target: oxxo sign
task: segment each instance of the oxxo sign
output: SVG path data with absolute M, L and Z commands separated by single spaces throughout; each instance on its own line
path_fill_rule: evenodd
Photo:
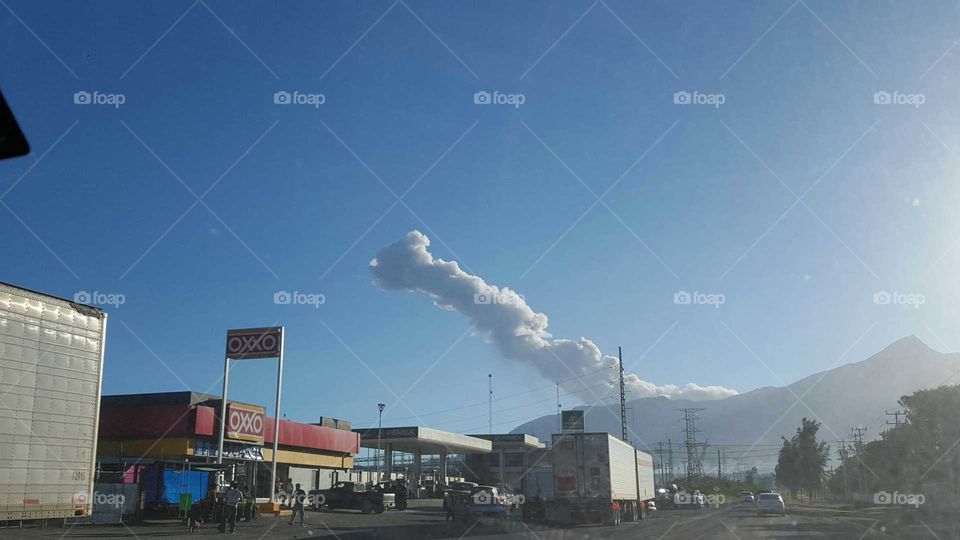
M 257 444 L 264 444 L 265 409 L 262 407 L 230 402 L 227 411 L 226 434 L 227 438 L 245 441 Z
M 229 330 L 227 335 L 226 356 L 231 359 L 246 359 L 279 357 L 281 352 L 281 328 L 277 327 L 261 328 Z

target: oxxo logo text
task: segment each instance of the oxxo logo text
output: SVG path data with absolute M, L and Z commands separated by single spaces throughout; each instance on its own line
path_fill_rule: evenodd
M 74 296 L 74 301 L 81 304 L 93 305 L 110 306 L 118 307 L 125 303 L 125 295 L 118 293 L 105 293 L 97 291 L 90 292 L 86 291 L 78 291 Z
M 882 505 L 911 505 L 917 508 L 925 502 L 925 496 L 922 494 L 910 494 L 895 492 L 892 493 L 884 491 L 875 492 L 873 499 L 875 504 Z
M 673 99 L 674 104 L 681 105 L 708 105 L 717 108 L 724 104 L 726 99 L 724 94 L 720 93 L 702 93 L 696 90 L 692 93 L 685 91 L 674 92 Z
M 718 293 L 704 293 L 697 291 L 690 292 L 681 290 L 673 294 L 673 300 L 674 304 L 681 305 L 711 305 L 718 309 L 725 302 L 725 295 Z
M 264 416 L 256 411 L 252 411 L 231 406 L 228 412 L 228 420 L 227 425 L 229 433 L 247 436 L 259 437 L 263 434 L 264 422 Z
M 98 91 L 89 92 L 81 90 L 74 93 L 73 98 L 74 104 L 81 105 L 111 105 L 118 108 L 126 102 L 126 98 L 124 94 L 120 93 L 102 93 Z
M 525 302 L 524 296 L 510 291 L 508 292 L 498 291 L 486 292 L 474 293 L 474 304 L 520 304 Z
M 325 295 L 318 293 L 306 293 L 295 291 L 291 293 L 286 291 L 279 291 L 274 294 L 274 303 L 278 305 L 310 305 L 316 308 L 325 303 Z
M 473 100 L 474 104 L 481 105 L 487 105 L 491 104 L 498 105 L 511 105 L 517 108 L 525 103 L 525 95 L 521 93 L 506 94 L 495 91 L 492 93 L 480 90 L 473 94 Z
M 325 95 L 321 93 L 302 93 L 298 91 L 290 92 L 281 90 L 274 93 L 273 98 L 274 104 L 281 105 L 307 105 L 317 108 L 325 103 Z
M 925 103 L 925 94 L 918 93 L 916 94 L 909 94 L 896 91 L 892 93 L 884 91 L 880 91 L 873 94 L 873 103 L 879 105 L 906 105 L 918 108 Z
M 227 353 L 234 355 L 247 355 L 258 354 L 279 353 L 279 334 L 272 331 L 267 331 L 263 333 L 256 333 L 228 335 L 227 342 Z
M 882 290 L 874 293 L 873 298 L 874 303 L 878 305 L 898 305 L 911 306 L 917 309 L 926 302 L 924 294 L 910 294 L 897 291 L 888 291 Z

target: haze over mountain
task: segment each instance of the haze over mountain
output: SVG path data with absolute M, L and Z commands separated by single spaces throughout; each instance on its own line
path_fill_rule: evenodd
M 675 460 L 682 460 L 682 451 L 678 448 L 683 439 L 682 413 L 676 409 L 692 407 L 700 408 L 697 441 L 722 446 L 728 468 L 743 456 L 742 464 L 764 467 L 774 462 L 781 436 L 790 436 L 800 424 L 802 417 L 814 418 L 823 423 L 819 436 L 835 449 L 837 440 L 846 438 L 849 444 L 851 428 L 858 425 L 866 426 L 865 440 L 877 438 L 887 426 L 885 412 L 895 410 L 900 397 L 918 390 L 950 383 L 960 370 L 960 353 L 942 353 L 932 349 L 914 335 L 896 341 L 868 359 L 814 374 L 783 387 L 765 387 L 718 400 L 698 401 L 661 397 L 642 398 L 628 402 L 628 425 L 632 442 L 645 451 L 652 452 L 660 441 L 673 440 Z M 619 405 L 584 406 L 586 430 L 620 434 Z M 547 440 L 558 429 L 557 415 L 548 415 L 518 426 L 513 433 L 528 433 Z M 706 451 L 705 469 L 710 470 L 716 468 L 716 447 Z

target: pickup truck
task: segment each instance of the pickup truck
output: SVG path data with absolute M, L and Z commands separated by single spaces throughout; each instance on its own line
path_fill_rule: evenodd
M 371 490 L 367 490 L 363 484 L 351 482 L 338 482 L 328 489 L 309 491 L 309 499 L 313 508 L 318 509 L 325 507 L 329 509 L 350 509 L 359 510 L 364 514 L 384 512 L 388 506 L 394 506 L 395 500 L 395 494 Z

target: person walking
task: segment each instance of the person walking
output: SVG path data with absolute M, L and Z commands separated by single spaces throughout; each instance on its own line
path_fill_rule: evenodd
M 229 523 L 231 535 L 235 533 L 237 513 L 237 507 L 243 500 L 243 494 L 238 488 L 236 482 L 231 482 L 229 489 L 224 493 L 224 503 L 221 522 L 218 529 L 221 534 L 225 532 L 227 523 Z
M 295 522 L 297 514 L 299 513 L 300 519 L 300 526 L 304 527 L 304 507 L 306 496 L 306 492 L 302 489 L 300 484 L 297 482 L 292 497 L 293 508 L 291 518 L 289 525 L 293 526 Z

